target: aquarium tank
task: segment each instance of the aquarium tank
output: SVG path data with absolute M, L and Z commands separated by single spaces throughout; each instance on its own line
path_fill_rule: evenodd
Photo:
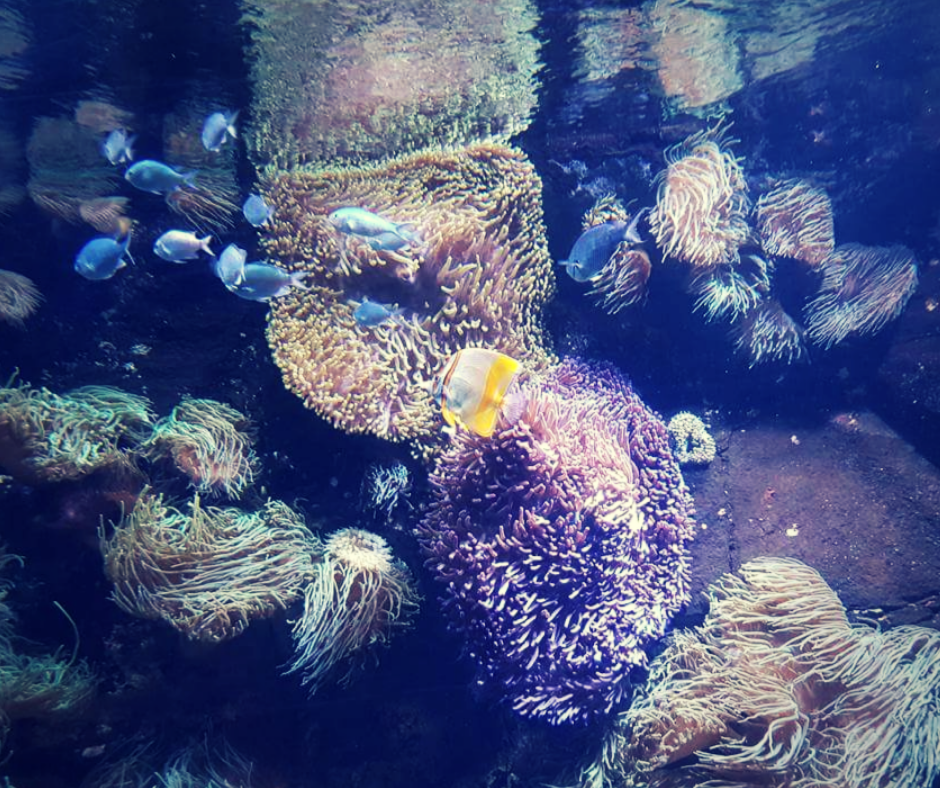
M 0 0 L 0 786 L 24 788 L 940 788 L 940 6 L 932 0 L 267 0 Z

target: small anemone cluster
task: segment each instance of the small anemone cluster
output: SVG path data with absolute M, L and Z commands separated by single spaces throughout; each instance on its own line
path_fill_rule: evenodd
M 876 333 L 902 312 L 917 286 L 917 262 L 910 249 L 899 245 L 884 247 L 836 243 L 831 201 L 823 189 L 805 180 L 789 178 L 773 181 L 754 203 L 750 198 L 742 161 L 731 153 L 734 142 L 720 126 L 694 134 L 665 152 L 667 167 L 658 175 L 656 203 L 649 215 L 649 229 L 663 261 L 672 261 L 686 266 L 688 287 L 695 300 L 693 308 L 709 321 L 722 320 L 734 326 L 735 348 L 754 365 L 772 362 L 790 363 L 806 358 L 809 344 L 825 349 L 847 340 Z M 647 245 L 623 241 L 593 281 L 593 294 L 611 315 L 643 299 L 653 266 Z M 795 307 L 781 299 L 781 277 L 801 276 L 816 281 L 816 293 Z M 585 217 L 586 228 L 626 214 L 616 201 L 606 196 Z

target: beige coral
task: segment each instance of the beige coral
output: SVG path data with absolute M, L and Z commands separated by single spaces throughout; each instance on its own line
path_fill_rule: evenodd
M 540 322 L 542 308 L 553 291 L 554 280 L 544 234 L 539 180 L 532 167 L 519 152 L 496 144 L 479 144 L 457 151 L 424 153 L 402 158 L 380 167 L 278 175 L 267 184 L 266 195 L 276 214 L 262 241 L 269 259 L 293 271 L 305 271 L 308 289 L 294 291 L 272 302 L 267 338 L 286 385 L 311 407 L 346 432 L 368 432 L 395 441 L 431 436 L 440 424 L 429 389 L 434 375 L 455 351 L 466 346 L 489 347 L 511 355 L 532 371 L 544 368 L 549 359 Z M 395 252 L 376 250 L 359 238 L 339 233 L 326 218 L 334 209 L 351 206 L 363 207 L 395 222 L 410 222 L 419 241 Z M 381 303 L 397 303 L 405 310 L 401 319 L 370 328 L 357 325 L 351 303 L 365 296 Z
M 877 788 L 930 785 L 940 772 L 940 714 L 936 701 L 940 677 L 940 633 L 911 625 L 884 632 L 849 624 L 840 601 L 815 570 L 794 559 L 764 558 L 745 563 L 738 574 L 726 575 L 710 588 L 711 609 L 701 628 L 675 633 L 672 643 L 652 666 L 648 685 L 620 717 L 604 749 L 604 757 L 584 773 L 586 784 L 607 779 L 614 784 L 672 786 L 711 784 L 800 788 Z M 691 757 L 684 769 L 673 766 Z
M 766 253 L 776 256 L 792 257 L 818 267 L 834 249 L 833 212 L 831 202 L 825 191 L 799 179 L 791 179 L 780 182 L 759 198 L 756 209 L 756 220 L 762 248 Z
M 729 150 L 731 144 L 719 127 L 692 135 L 666 152 L 667 169 L 660 174 L 656 205 L 650 215 L 650 228 L 665 257 L 670 257 L 698 266 L 713 266 L 737 262 L 739 249 L 748 239 L 751 232 L 746 220 L 750 205 L 746 194 L 747 186 L 740 163 Z
M 269 501 L 259 512 L 250 513 L 234 508 L 203 507 L 198 496 L 191 502 L 187 514 L 165 503 L 162 496 L 145 491 L 130 514 L 118 525 L 110 537 L 100 534 L 106 574 L 114 584 L 113 600 L 128 613 L 145 618 L 162 620 L 195 641 L 217 642 L 239 636 L 254 619 L 268 617 L 301 596 L 305 584 L 313 577 L 313 554 L 319 549 L 319 541 L 306 529 L 300 517 L 279 501 Z

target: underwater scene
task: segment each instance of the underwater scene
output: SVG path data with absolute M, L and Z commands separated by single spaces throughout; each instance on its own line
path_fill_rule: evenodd
M 745 788 L 940 788 L 940 7 L 935 0 L 199 0 L 0 0 L 0 785 L 18 788 Z

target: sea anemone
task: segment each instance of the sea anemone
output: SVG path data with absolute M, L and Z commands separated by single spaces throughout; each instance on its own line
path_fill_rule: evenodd
M 32 280 L 21 274 L 8 270 L 0 269 L 0 319 L 19 328 L 23 327 L 26 319 L 32 315 L 38 308 L 43 298 L 40 292 Z
M 184 185 L 166 195 L 165 202 L 170 209 L 198 227 L 217 232 L 232 229 L 240 215 L 240 206 L 235 154 L 230 147 L 219 151 L 207 151 L 201 142 L 201 129 L 206 117 L 221 99 L 217 96 L 200 100 L 191 95 L 183 106 L 164 117 L 164 155 L 166 162 L 180 170 L 196 172 L 195 186 Z M 194 93 L 198 95 L 207 93 L 206 85 L 192 85 Z
M 641 301 L 646 297 L 647 284 L 652 268 L 649 256 L 645 250 L 633 247 L 628 243 L 621 243 L 597 276 L 591 280 L 592 286 L 591 293 L 607 313 L 613 315 L 625 308 Z
M 249 513 L 236 508 L 204 508 L 196 495 L 187 514 L 165 503 L 162 496 L 145 491 L 109 538 L 101 529 L 100 540 L 107 575 L 114 585 L 112 597 L 121 608 L 135 616 L 164 621 L 193 640 L 215 642 L 230 639 L 242 633 L 253 619 L 264 618 L 284 609 L 302 594 L 304 585 L 314 576 L 313 557 L 320 543 L 305 527 L 301 518 L 280 501 L 269 501 L 259 512 Z
M 92 386 L 75 389 L 65 395 L 57 395 L 46 389 L 35 389 L 25 385 L 11 384 L 0 390 L 0 466 L 17 479 L 30 484 L 76 479 L 110 466 L 126 466 L 132 462 L 132 454 L 149 436 L 154 417 L 148 399 L 110 387 Z
M 254 479 L 257 463 L 247 431 L 248 421 L 243 414 L 227 405 L 214 400 L 185 398 L 173 410 L 169 416 L 157 422 L 149 439 L 140 451 L 152 460 L 169 459 L 177 469 L 188 477 L 193 488 L 198 492 L 238 499 Z
M 760 300 L 753 308 L 749 310 L 737 328 L 736 349 L 749 358 L 751 368 L 761 363 L 782 361 L 789 364 L 804 357 L 806 349 L 803 339 L 804 330 L 784 309 L 780 302 L 773 298 L 766 298 Z
M 266 185 L 266 197 L 275 210 L 274 220 L 265 227 L 263 242 L 267 258 L 290 270 L 305 273 L 307 289 L 296 289 L 272 302 L 267 331 L 268 343 L 287 385 L 308 406 L 346 432 L 366 432 L 395 441 L 430 438 L 438 432 L 440 420 L 428 391 L 435 374 L 457 350 L 469 346 L 499 349 L 534 371 L 545 368 L 550 360 L 539 319 L 555 283 L 544 235 L 539 181 L 531 165 L 518 152 L 502 146 L 483 144 L 460 150 L 430 152 L 402 158 L 381 167 L 347 168 L 280 175 Z M 394 222 L 408 223 L 417 240 L 397 251 L 376 250 L 360 238 L 340 233 L 326 218 L 332 211 L 345 206 L 362 206 Z M 398 303 L 403 310 L 402 319 L 367 328 L 356 323 L 351 302 L 366 296 L 379 303 Z
M 630 786 L 680 786 L 707 785 L 873 788 L 932 785 L 940 773 L 937 751 L 940 729 L 937 694 L 940 683 L 940 633 L 911 625 L 883 632 L 849 623 L 837 597 L 815 570 L 794 559 L 760 558 L 743 565 L 738 574 L 726 575 L 709 589 L 710 611 L 701 628 L 675 634 L 672 641 L 652 665 L 648 683 L 629 709 L 620 715 L 604 749 L 608 758 L 585 772 L 586 782 L 627 780 Z
M 677 461 L 682 465 L 689 464 L 702 464 L 707 465 L 715 459 L 717 448 L 715 440 L 709 433 L 705 424 L 699 417 L 687 412 L 681 412 L 672 417 L 667 424 L 667 428 L 673 441 Z
M 852 244 L 845 244 L 837 247 L 821 264 L 823 279 L 819 293 L 806 307 L 807 336 L 814 342 L 828 348 L 850 337 L 876 333 L 901 313 L 916 289 L 918 280 L 916 260 L 911 250 L 903 246 L 875 247 Z
M 696 299 L 693 310 L 704 312 L 707 322 L 722 318 L 734 322 L 754 308 L 770 288 L 771 267 L 761 258 L 753 255 L 746 255 L 734 264 L 705 269 L 693 276 L 690 288 Z
M 385 540 L 377 535 L 360 529 L 346 528 L 330 535 L 316 559 L 313 579 L 305 586 L 303 612 L 293 625 L 295 653 L 288 672 L 300 672 L 312 695 L 339 662 L 351 659 L 341 681 L 347 681 L 360 658 L 373 654 L 374 646 L 387 643 L 394 632 L 408 626 L 420 599 L 407 568 L 393 556 Z
M 434 498 L 419 528 L 420 542 L 433 572 L 445 586 L 443 605 L 454 629 L 465 637 L 470 658 L 478 666 L 480 683 L 498 692 L 523 716 L 545 719 L 553 724 L 588 721 L 608 713 L 628 695 L 630 670 L 647 664 L 644 647 L 663 635 L 673 615 L 688 599 L 690 557 L 686 548 L 693 535 L 692 502 L 670 448 L 667 429 L 612 368 L 567 359 L 545 378 L 524 384 L 518 417 L 504 420 L 489 439 L 461 432 L 441 455 L 431 477 Z
M 21 720 L 59 723 L 81 711 L 93 698 L 96 687 L 95 679 L 85 664 L 75 660 L 75 652 L 68 661 L 59 654 L 26 654 L 19 651 L 27 642 L 16 634 L 16 616 L 6 600 L 12 582 L 4 577 L 0 582 L 0 750 L 2 750 L 11 727 Z M 22 563 L 22 559 L 0 548 L 0 572 L 4 572 L 11 563 Z
M 720 129 L 716 128 L 695 134 L 666 151 L 667 169 L 660 174 L 656 205 L 649 217 L 651 230 L 664 255 L 697 266 L 713 266 L 736 262 L 739 249 L 748 239 L 751 232 L 745 219 L 750 207 L 746 194 L 747 186 L 740 163 L 728 150 L 730 143 Z
M 757 226 L 762 250 L 772 256 L 794 258 L 818 267 L 834 249 L 833 212 L 831 202 L 825 191 L 801 180 L 791 179 L 781 182 L 759 198 L 756 209 Z

